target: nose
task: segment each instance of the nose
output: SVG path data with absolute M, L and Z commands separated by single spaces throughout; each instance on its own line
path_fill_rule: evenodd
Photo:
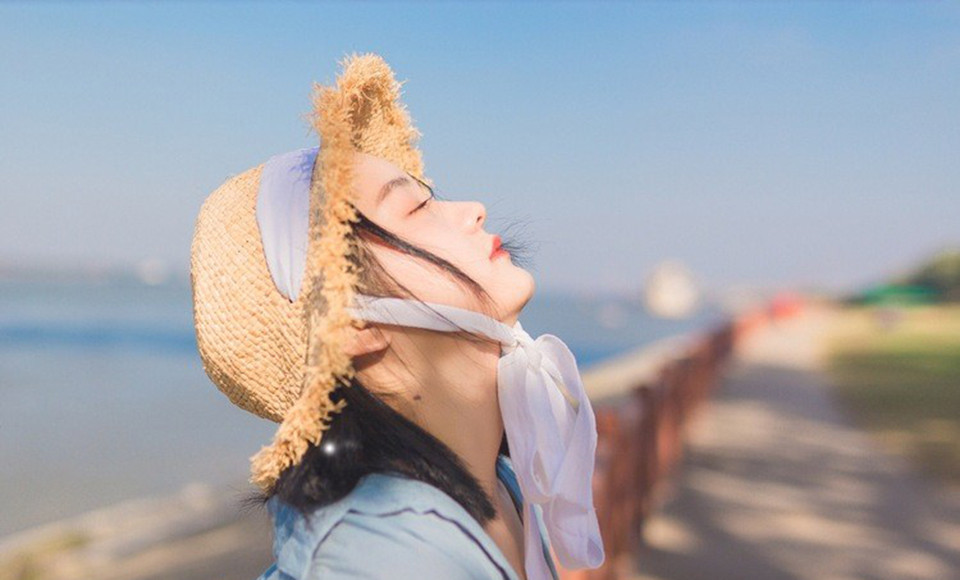
M 467 202 L 466 220 L 468 229 L 475 230 L 482 229 L 486 216 L 486 210 L 484 205 L 479 202 Z

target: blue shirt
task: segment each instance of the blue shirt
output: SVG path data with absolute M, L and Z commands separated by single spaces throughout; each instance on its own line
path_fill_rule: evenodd
M 355 488 L 341 500 L 314 511 L 308 521 L 299 511 L 274 496 L 266 503 L 274 524 L 273 554 L 275 561 L 257 580 L 324 580 L 363 579 L 420 580 L 438 578 L 456 580 L 519 579 L 518 575 L 497 545 L 476 520 L 456 501 L 438 488 L 424 482 L 393 474 L 371 473 L 362 477 Z M 509 457 L 499 455 L 497 461 L 497 475 L 507 488 L 522 519 L 522 495 Z M 533 505 L 533 512 L 536 516 L 543 551 L 554 580 L 558 577 L 550 552 L 540 507 Z

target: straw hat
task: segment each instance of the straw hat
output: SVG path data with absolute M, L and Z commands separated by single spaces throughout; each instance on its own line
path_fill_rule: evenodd
M 357 273 L 348 258 L 356 250 L 349 229 L 357 217 L 351 188 L 354 150 L 381 157 L 425 181 L 421 154 L 415 145 L 420 136 L 400 100 L 401 84 L 381 56 L 370 53 L 345 57 L 335 86 L 314 85 L 313 110 L 309 118 L 320 139 L 320 151 L 313 166 L 309 205 L 309 239 L 306 266 L 300 291 L 292 302 L 278 291 L 268 270 L 254 209 L 264 162 L 226 180 L 202 204 L 191 245 L 191 280 L 196 338 L 203 366 L 213 383 L 237 406 L 280 424 L 271 443 L 251 457 L 251 481 L 265 491 L 271 490 L 282 471 L 300 460 L 310 444 L 318 445 L 332 413 L 338 412 L 346 402 L 332 403 L 330 394 L 354 375 L 353 364 L 342 348 L 352 319 L 347 311 L 356 292 Z

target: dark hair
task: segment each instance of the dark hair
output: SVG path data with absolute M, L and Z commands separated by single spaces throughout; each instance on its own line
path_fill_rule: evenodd
M 271 492 L 255 491 L 240 500 L 243 507 L 261 507 L 275 495 L 308 517 L 316 509 L 332 503 L 349 494 L 364 475 L 377 472 L 393 473 L 425 482 L 442 490 L 460 504 L 483 526 L 496 515 L 493 502 L 454 451 L 441 441 L 397 411 L 353 377 L 348 386 L 339 386 L 331 395 L 332 402 L 346 401 L 346 406 L 332 417 L 319 446 L 311 444 L 299 462 L 283 471 Z M 368 238 L 423 260 L 450 274 L 473 292 L 487 308 L 493 300 L 482 286 L 452 263 L 412 244 L 374 223 L 357 210 L 358 221 L 351 226 L 357 250 L 350 258 L 357 268 L 360 290 L 365 294 L 377 296 L 401 296 L 419 300 L 413 293 L 384 269 L 370 249 Z M 515 263 L 524 263 L 525 246 L 505 239 L 501 245 L 510 252 Z M 505 434 L 500 447 L 500 454 L 510 455 Z M 464 336 L 467 340 L 490 340 L 467 332 Z M 435 198 L 440 198 L 430 186 L 419 180 Z

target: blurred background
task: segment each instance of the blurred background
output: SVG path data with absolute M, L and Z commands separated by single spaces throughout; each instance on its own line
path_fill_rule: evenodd
M 248 458 L 270 440 L 276 426 L 233 407 L 205 376 L 195 347 L 188 269 L 191 234 L 200 205 L 225 179 L 280 153 L 316 144 L 306 119 L 313 82 L 333 83 L 340 59 L 350 52 L 379 52 L 405 84 L 402 96 L 418 128 L 428 173 L 445 199 L 478 200 L 488 208 L 488 230 L 527 244 L 538 292 L 522 316 L 525 330 L 562 336 L 574 352 L 598 407 L 651 380 L 665 360 L 683 355 L 679 343 L 760 316 L 765 322 L 736 340 L 713 372 L 700 417 L 678 431 L 676 467 L 644 483 L 651 502 L 611 575 L 640 578 L 956 578 L 960 540 L 960 93 L 960 4 L 947 2 L 172 3 L 0 3 L 0 492 L 0 578 L 171 578 L 255 578 L 270 564 L 269 527 L 260 514 L 238 516 L 236 501 L 247 488 Z

